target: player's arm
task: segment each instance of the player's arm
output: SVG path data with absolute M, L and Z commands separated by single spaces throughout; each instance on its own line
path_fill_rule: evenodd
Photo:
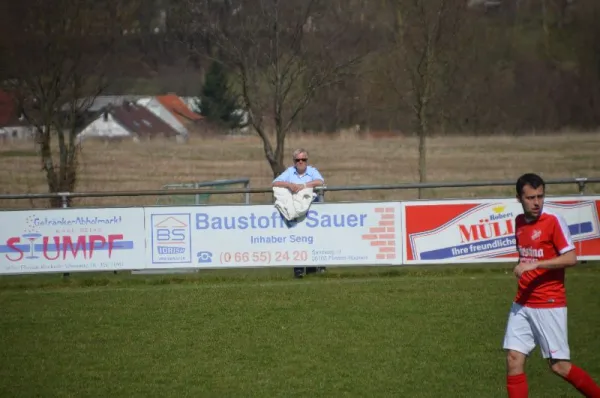
M 515 267 L 514 272 L 518 279 L 525 272 L 534 270 L 539 268 L 542 269 L 555 269 L 566 268 L 570 267 L 575 266 L 577 262 L 577 258 L 576 253 L 574 248 L 556 257 L 548 260 L 543 260 L 535 262 L 529 263 L 520 263 Z
M 544 260 L 537 263 L 537 268 L 548 269 L 553 269 L 568 268 L 577 265 L 577 257 L 576 252 L 574 248 L 554 258 L 548 260 Z
M 538 268 L 547 269 L 555 269 L 566 268 L 574 266 L 577 264 L 577 257 L 575 247 L 571 237 L 569 229 L 567 224 L 563 217 L 559 215 L 556 215 L 556 221 L 554 224 L 552 234 L 553 243 L 559 254 L 559 256 L 551 259 L 538 262 Z
M 514 220 L 515 240 L 515 250 L 517 253 L 518 257 L 517 264 L 516 263 L 517 267 L 521 262 L 521 255 L 519 249 L 519 242 L 518 238 L 519 234 L 518 233 L 519 226 L 518 219 L 518 215 Z
M 521 253 L 519 249 L 519 241 L 518 239 L 520 226 L 519 219 L 519 215 L 515 219 L 515 249 L 518 255 L 518 259 L 516 265 L 513 270 L 513 272 L 517 278 L 520 278 L 523 273 L 532 269 L 533 269 L 530 264 L 524 263 L 521 262 Z

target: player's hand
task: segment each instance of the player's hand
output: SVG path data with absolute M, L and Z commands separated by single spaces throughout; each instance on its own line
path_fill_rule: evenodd
M 514 273 L 517 278 L 520 278 L 523 274 L 523 273 L 537 269 L 538 265 L 538 263 L 519 263 L 514 269 Z

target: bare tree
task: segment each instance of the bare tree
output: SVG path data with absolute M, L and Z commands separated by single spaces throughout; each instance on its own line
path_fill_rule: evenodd
M 443 114 L 443 107 L 440 98 L 452 83 L 452 74 L 455 61 L 448 57 L 458 45 L 457 35 L 460 19 L 467 3 L 447 0 L 390 0 L 387 5 L 390 11 L 389 15 L 394 17 L 393 28 L 392 48 L 389 52 L 390 60 L 388 65 L 394 65 L 387 71 L 393 71 L 389 75 L 390 86 L 402 99 L 408 103 L 413 113 L 415 129 L 419 139 L 419 182 L 426 182 L 427 168 L 426 169 L 427 136 L 431 129 L 433 111 Z M 398 78 L 407 76 L 405 83 Z M 419 199 L 424 194 L 419 188 Z
M 285 139 L 300 114 L 322 88 L 335 84 L 347 78 L 366 53 L 360 45 L 361 36 L 359 29 L 347 29 L 354 21 L 344 14 L 342 3 L 337 0 L 257 0 L 239 1 L 183 0 L 184 4 L 182 16 L 185 20 L 185 38 L 190 43 L 204 43 L 207 47 L 194 46 L 194 50 L 202 52 L 224 64 L 233 75 L 239 93 L 241 105 L 248 112 L 250 125 L 263 141 L 265 155 L 275 176 L 285 169 L 284 161 Z M 275 143 L 270 136 L 270 130 L 275 132 Z
M 71 192 L 76 188 L 79 147 L 76 137 L 85 122 L 86 113 L 95 100 L 107 87 L 118 68 L 115 63 L 120 38 L 135 16 L 137 5 L 134 1 L 118 0 L 108 0 L 101 2 L 86 0 L 23 0 L 7 3 L 3 18 L 10 30 L 10 40 L 3 40 L 2 51 L 6 57 L 3 72 L 4 79 L 2 83 L 5 89 L 13 94 L 24 117 L 35 128 L 35 138 L 41 158 L 41 166 L 46 175 L 49 192 Z M 59 208 L 62 204 L 60 200 L 52 200 L 50 206 Z

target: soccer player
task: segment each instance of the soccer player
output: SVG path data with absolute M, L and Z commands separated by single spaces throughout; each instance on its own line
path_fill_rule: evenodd
M 543 358 L 548 359 L 551 370 L 572 385 L 586 397 L 600 397 L 600 388 L 586 372 L 570 362 L 570 353 L 567 336 L 567 306 L 564 281 L 565 269 L 576 265 L 577 259 L 574 245 L 566 222 L 560 215 L 544 210 L 545 184 L 542 178 L 535 174 L 527 173 L 518 179 L 516 185 L 517 198 L 522 206 L 524 212 L 515 218 L 515 234 L 519 260 L 513 272 L 518 279 L 518 290 L 509 313 L 505 334 L 503 347 L 507 353 L 507 391 L 510 398 L 528 397 L 528 386 L 525 371 L 526 359 L 535 347 L 539 344 Z

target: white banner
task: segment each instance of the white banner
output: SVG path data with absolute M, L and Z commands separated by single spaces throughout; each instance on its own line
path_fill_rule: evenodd
M 273 205 L 202 206 L 89 209 L 62 209 L 0 212 L 0 274 L 190 268 L 218 268 L 318 266 L 389 265 L 439 263 L 444 264 L 506 262 L 514 261 L 514 218 L 522 211 L 515 199 L 458 200 L 368 203 L 335 203 L 313 204 L 305 218 L 295 222 L 286 222 Z M 564 216 L 573 237 L 580 261 L 600 259 L 600 201 L 597 196 L 547 197 L 546 208 Z
M 450 200 L 404 202 L 402 219 L 405 243 L 403 260 L 404 264 L 453 263 L 482 263 L 515 261 L 517 256 L 514 226 L 514 221 L 517 215 L 522 213 L 522 207 L 516 199 L 485 199 L 479 200 L 458 199 Z M 579 260 L 600 259 L 600 221 L 598 217 L 600 202 L 596 197 L 547 197 L 544 205 L 544 209 L 561 215 L 565 219 L 575 244 Z
M 108 208 L 106 209 L 74 209 L 19 211 L 0 211 L 0 274 L 6 274 L 83 271 L 107 271 L 142 268 L 145 254 L 144 208 Z
M 235 267 L 353 265 L 378 264 L 401 264 L 402 244 L 400 225 L 401 208 L 399 203 L 337 203 L 333 204 L 313 204 L 305 218 L 298 222 L 287 222 L 272 205 L 209 206 L 193 207 L 145 208 L 148 247 L 146 261 L 146 268 L 212 268 Z

